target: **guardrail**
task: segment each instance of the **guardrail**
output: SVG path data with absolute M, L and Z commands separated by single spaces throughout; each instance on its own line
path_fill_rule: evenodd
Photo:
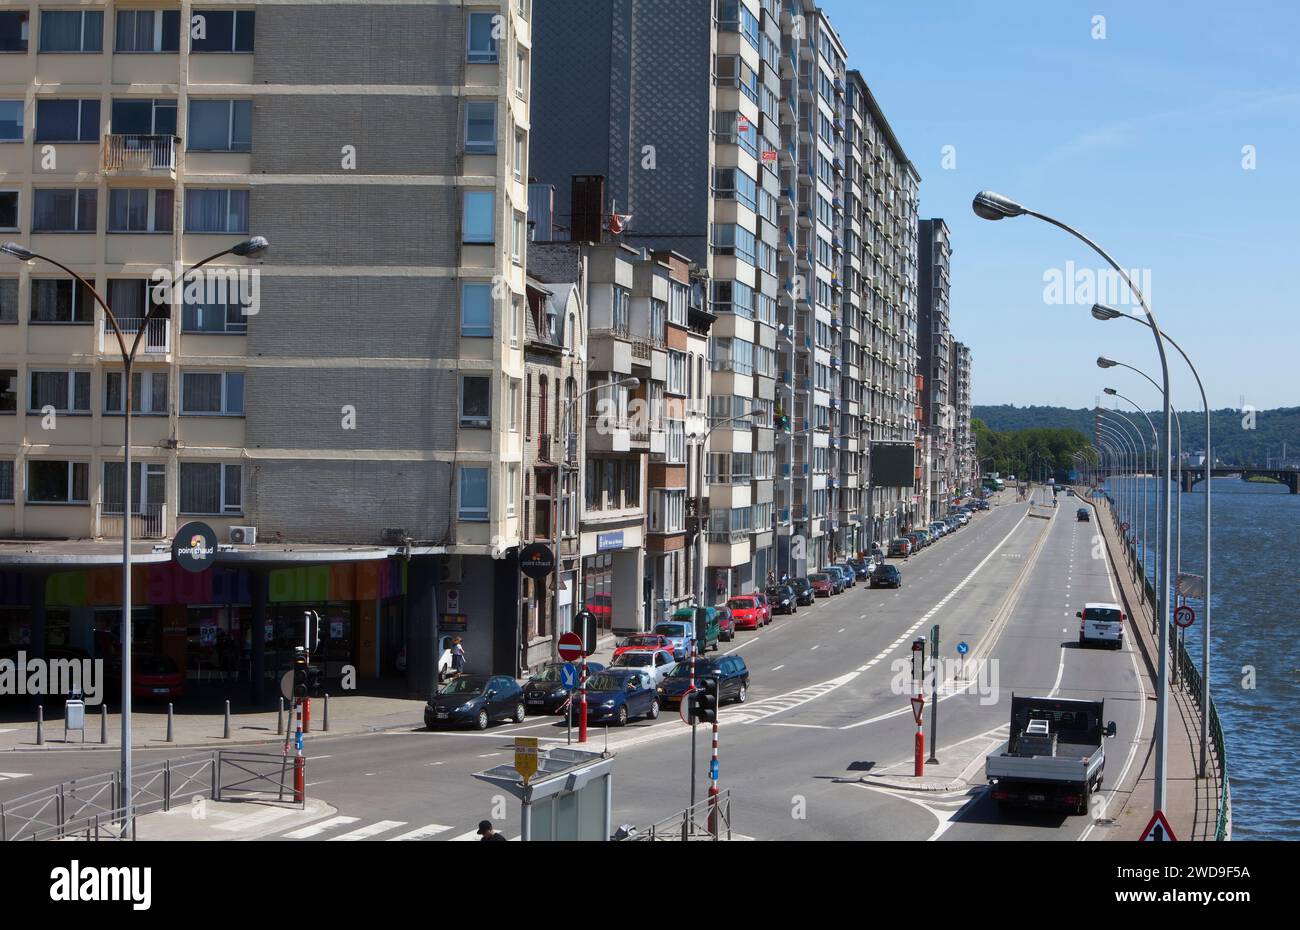
M 621 841 L 716 841 L 732 839 L 731 797 L 730 789 L 725 789 L 715 798 L 707 798 L 670 817 L 653 824 L 644 831 L 636 830 Z

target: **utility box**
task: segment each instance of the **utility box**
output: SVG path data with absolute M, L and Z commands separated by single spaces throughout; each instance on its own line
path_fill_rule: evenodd
M 513 765 L 501 765 L 472 776 L 510 794 L 521 801 L 521 840 L 526 841 L 607 841 L 611 839 L 611 816 L 614 755 L 556 747 L 539 753 L 537 773 L 525 784 Z
M 65 727 L 65 743 L 68 733 L 74 731 L 81 731 L 83 743 L 84 742 L 85 720 L 85 704 L 80 694 L 75 693 L 65 701 L 65 711 L 64 715 Z

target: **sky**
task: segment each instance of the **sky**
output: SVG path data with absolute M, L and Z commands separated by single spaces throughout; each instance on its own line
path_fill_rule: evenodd
M 1109 252 L 1123 268 L 1138 270 L 1160 326 L 1182 345 L 1201 374 L 1212 408 L 1300 406 L 1300 316 L 1292 276 L 1300 272 L 1296 211 L 1300 203 L 1300 5 L 1292 0 L 1241 0 L 1232 4 L 1199 0 L 1003 0 L 902 3 L 879 0 L 821 0 L 849 51 L 849 68 L 861 71 L 922 180 L 921 217 L 944 217 L 952 231 L 952 330 L 973 349 L 973 403 L 1092 407 L 1110 386 L 1154 410 L 1160 405 L 1157 389 L 1131 370 L 1096 368 L 1099 354 L 1133 365 L 1160 382 L 1160 360 L 1149 328 L 1124 320 L 1099 323 L 1089 313 L 1094 298 L 1142 313 L 1122 286 L 1108 295 L 1103 261 L 1078 240 L 1035 218 L 982 221 L 970 211 L 973 194 L 990 188 L 1082 231 Z M 1200 409 L 1200 394 L 1180 357 L 1171 352 L 1172 393 L 1178 409 Z

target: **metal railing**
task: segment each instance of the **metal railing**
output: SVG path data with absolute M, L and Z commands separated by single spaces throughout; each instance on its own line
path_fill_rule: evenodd
M 134 539 L 165 539 L 169 537 L 167 522 L 167 509 L 165 504 L 146 504 L 133 506 L 131 530 Z M 122 502 L 97 502 L 95 506 L 95 517 L 94 538 L 120 538 L 123 534 L 125 519 Z
M 121 134 L 110 134 L 105 137 L 104 148 L 104 170 L 111 171 L 171 172 L 175 170 L 175 157 L 177 137 L 169 135 Z
M 644 831 L 639 830 L 624 838 L 624 841 L 716 841 L 732 839 L 731 793 L 727 788 L 715 798 L 707 798 L 672 816 L 653 824 Z
M 170 350 L 170 318 L 155 318 L 148 321 L 146 334 L 141 341 L 141 350 L 148 355 L 167 354 Z M 128 348 L 144 322 L 144 317 L 119 317 L 118 322 L 123 334 L 127 338 Z M 104 353 L 106 344 L 112 351 L 117 349 L 116 339 L 110 323 L 105 318 L 101 324 L 99 335 L 99 351 Z

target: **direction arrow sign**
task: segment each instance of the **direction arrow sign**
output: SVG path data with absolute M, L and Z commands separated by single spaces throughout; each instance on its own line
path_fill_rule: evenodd
M 921 724 L 924 705 L 924 697 L 919 695 L 910 699 L 915 721 L 919 727 Z
M 1144 842 L 1166 842 L 1175 841 L 1176 837 L 1162 811 L 1156 810 L 1140 838 Z
M 581 659 L 585 655 L 582 637 L 574 632 L 566 632 L 560 638 L 558 648 L 559 653 L 564 660 L 572 662 Z
M 515 737 L 515 748 L 514 767 L 521 776 L 526 786 L 530 780 L 538 771 L 538 737 Z
M 959 655 L 964 655 L 968 653 L 970 648 L 968 643 L 963 641 L 957 644 L 956 650 Z
M 576 687 L 578 680 L 578 670 L 573 664 L 566 662 L 561 669 L 561 683 L 567 690 Z

